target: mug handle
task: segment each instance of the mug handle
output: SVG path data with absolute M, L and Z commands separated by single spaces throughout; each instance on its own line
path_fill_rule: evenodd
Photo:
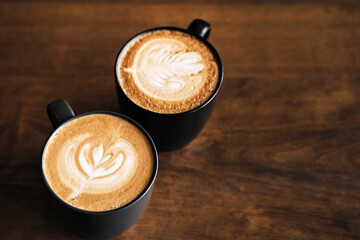
M 54 101 L 47 105 L 47 113 L 50 120 L 52 124 L 55 129 L 68 120 L 74 117 L 75 115 L 72 109 L 65 99 L 58 99 Z
M 187 29 L 187 31 L 194 35 L 198 36 L 206 40 L 207 40 L 210 34 L 211 30 L 211 25 L 207 22 L 203 20 L 199 19 L 194 19 Z

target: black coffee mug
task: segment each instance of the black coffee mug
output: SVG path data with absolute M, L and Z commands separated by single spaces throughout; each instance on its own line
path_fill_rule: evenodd
M 122 48 L 117 56 L 115 64 L 115 80 L 120 112 L 138 121 L 149 133 L 153 139 L 159 151 L 169 151 L 179 149 L 181 148 L 193 140 L 202 129 L 209 118 L 214 108 L 215 100 L 221 86 L 223 78 L 223 68 L 220 57 L 215 49 L 207 40 L 209 36 L 211 28 L 209 23 L 199 19 L 195 19 L 187 29 L 183 29 L 174 27 L 160 27 L 154 28 L 141 32 L 130 39 Z M 192 35 L 205 44 L 211 51 L 216 61 L 219 68 L 219 77 L 217 85 L 211 96 L 202 104 L 195 108 L 185 112 L 170 114 L 158 113 L 150 111 L 139 106 L 131 101 L 123 91 L 118 80 L 118 69 L 119 57 L 122 52 L 133 39 L 150 32 L 163 29 L 183 32 Z
M 112 210 L 100 212 L 96 212 L 88 211 L 76 208 L 70 205 L 61 199 L 53 192 L 46 179 L 42 168 L 43 179 L 47 189 L 50 194 L 51 203 L 55 211 L 69 227 L 79 234 L 92 239 L 103 239 L 115 237 L 130 228 L 140 217 L 143 213 L 151 197 L 158 168 L 158 160 L 157 151 L 151 138 L 144 128 L 136 122 L 128 117 L 117 113 L 106 111 L 95 111 L 82 114 L 75 116 L 73 111 L 65 100 L 60 99 L 50 103 L 47 107 L 47 112 L 51 122 L 55 129 L 55 130 L 46 141 L 42 153 L 42 162 L 44 155 L 44 151 L 51 136 L 58 131 L 55 131 L 74 119 L 91 114 L 105 114 L 115 116 L 126 120 L 138 128 L 146 137 L 152 149 L 154 161 L 154 167 L 152 176 L 143 192 L 131 202 L 119 208 Z

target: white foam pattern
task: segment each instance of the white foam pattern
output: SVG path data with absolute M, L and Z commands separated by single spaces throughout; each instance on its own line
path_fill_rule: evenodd
M 67 198 L 69 199 L 73 198 L 82 193 L 106 193 L 114 191 L 125 185 L 131 178 L 137 167 L 137 159 L 134 150 L 129 143 L 121 139 L 110 145 L 106 145 L 102 143 L 95 143 L 89 134 L 83 134 L 71 139 L 64 144 L 63 149 L 66 153 L 65 158 L 65 164 L 60 161 L 58 163 L 59 175 L 62 176 L 62 180 L 67 187 L 71 188 L 74 192 Z
M 192 95 L 194 91 L 201 87 L 202 83 L 202 79 L 201 72 L 204 67 L 203 60 L 200 54 L 186 51 L 186 45 L 182 42 L 174 39 L 166 38 L 157 38 L 149 41 L 142 45 L 135 56 L 133 66 L 125 70 L 132 73 L 136 85 L 145 93 L 153 98 L 165 100 L 180 100 L 185 99 Z

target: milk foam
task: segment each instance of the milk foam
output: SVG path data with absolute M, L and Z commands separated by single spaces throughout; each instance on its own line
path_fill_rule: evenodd
M 150 40 L 141 46 L 136 55 L 132 67 L 124 70 L 132 73 L 136 85 L 146 94 L 156 99 L 165 100 L 180 100 L 188 98 L 190 96 L 202 86 L 202 80 L 199 74 L 204 67 L 202 56 L 195 52 L 186 52 L 186 45 L 182 42 L 174 39 L 166 38 L 158 38 Z
M 44 150 L 43 168 L 46 179 L 54 193 L 66 202 L 78 208 L 94 211 L 104 211 L 116 208 L 129 202 L 139 195 L 147 185 L 152 175 L 154 162 L 152 149 L 145 135 L 136 126 L 121 118 L 105 114 L 92 114 L 72 120 L 53 134 Z
M 101 193 L 112 192 L 127 183 L 135 172 L 137 165 L 137 161 L 134 150 L 123 138 L 111 145 L 103 145 L 103 143 L 98 144 L 94 144 L 93 140 L 89 134 L 84 134 L 69 140 L 63 147 L 63 148 L 66 153 L 65 164 L 59 161 L 57 167 L 62 178 L 64 184 L 68 187 L 73 190 L 68 199 L 74 198 L 81 193 Z
M 120 53 L 116 63 L 116 69 L 117 79 L 124 93 L 136 104 L 150 111 L 161 113 L 176 113 L 185 112 L 195 108 L 203 103 L 210 98 L 216 88 L 219 78 L 219 66 L 210 48 L 203 42 L 191 35 L 180 31 L 163 29 L 149 32 L 138 36 L 131 40 Z

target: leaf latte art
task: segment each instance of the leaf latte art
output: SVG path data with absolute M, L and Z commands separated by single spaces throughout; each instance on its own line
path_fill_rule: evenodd
M 66 151 L 66 164 L 62 166 L 64 167 L 58 166 L 59 170 L 63 171 L 62 175 L 70 177 L 64 179 L 64 183 L 74 191 L 69 197 L 69 199 L 76 197 L 79 194 L 83 192 L 96 193 L 102 193 L 114 191 L 118 187 L 127 183 L 135 171 L 137 163 L 134 151 L 130 145 L 123 140 L 117 142 L 109 146 L 105 151 L 102 143 L 94 146 L 91 142 L 95 141 L 87 135 L 82 135 L 70 140 L 71 143 Z
M 196 107 L 209 98 L 216 86 L 218 81 L 218 66 L 210 49 L 202 42 L 189 34 L 178 31 L 164 30 L 157 30 L 136 37 L 127 44 L 120 54 L 116 64 L 116 69 L 119 83 L 123 91 L 134 103 L 151 111 L 165 113 L 174 113 L 186 111 Z
M 164 43 L 155 43 L 151 42 L 147 44 L 153 44 L 149 48 L 145 45 L 141 53 L 138 54 L 133 68 L 126 70 L 133 73 L 134 79 L 139 88 L 150 96 L 165 100 L 169 99 L 169 95 L 182 91 L 190 91 L 186 88 L 191 87 L 191 83 L 186 82 L 194 79 L 187 78 L 197 74 L 204 68 L 201 56 L 195 52 L 188 52 L 182 51 L 172 46 L 173 47 L 168 46 L 164 47 Z
M 139 195 L 146 187 L 151 177 L 154 165 L 152 148 L 144 134 L 136 127 L 120 117 L 104 114 L 90 114 L 71 121 L 61 128 L 51 136 L 44 151 L 43 168 L 46 179 L 54 193 L 66 202 L 78 208 L 93 211 L 104 211 L 114 209 L 131 201 Z
M 103 145 L 101 144 L 93 149 L 92 153 L 92 157 L 93 161 L 87 157 L 90 155 L 89 152 L 91 145 L 87 143 L 82 148 L 80 151 L 79 158 L 80 165 L 90 179 L 101 177 L 105 177 L 110 175 L 116 171 L 121 165 L 125 156 L 120 152 L 121 143 L 116 144 L 118 147 L 113 147 L 115 151 L 108 154 L 104 155 L 103 150 Z M 67 159 L 69 164 L 74 163 L 75 158 L 71 158 L 68 154 Z

